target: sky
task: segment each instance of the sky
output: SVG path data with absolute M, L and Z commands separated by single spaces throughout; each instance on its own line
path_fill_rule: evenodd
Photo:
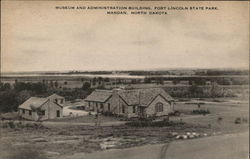
M 136 1 L 124 2 L 84 2 L 76 1 L 72 2 L 30 1 L 1 1 L 2 5 L 1 13 L 2 17 L 1 30 L 1 72 L 8 72 L 31 71 L 55 71 L 78 70 L 90 71 L 95 70 L 127 70 L 150 69 L 185 68 L 249 68 L 249 2 L 164 2 L 140 2 Z M 58 10 L 54 8 L 57 6 L 169 6 L 216 6 L 220 10 L 214 11 L 168 11 L 168 15 L 155 16 L 151 15 L 107 15 L 105 10 Z

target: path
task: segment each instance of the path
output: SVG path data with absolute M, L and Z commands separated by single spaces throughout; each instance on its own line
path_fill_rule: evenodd
M 249 149 L 249 132 L 242 133 L 236 134 L 231 134 L 216 136 L 190 140 L 182 140 L 170 143 L 171 144 L 146 145 L 146 146 L 125 149 L 117 150 L 110 150 L 87 154 L 88 153 L 79 153 L 66 157 L 62 157 L 62 159 L 123 159 L 141 159 L 139 158 L 146 159 L 248 159 L 249 157 L 248 153 Z

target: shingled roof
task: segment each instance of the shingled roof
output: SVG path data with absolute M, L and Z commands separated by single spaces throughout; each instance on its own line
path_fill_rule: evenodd
M 118 92 L 118 93 L 123 100 L 129 105 L 135 105 L 146 106 L 152 102 L 156 97 L 160 95 L 168 101 L 172 101 L 173 99 L 172 97 L 161 88 L 148 88 L 144 89 L 140 89 L 126 90 L 122 90 Z
M 65 98 L 63 97 L 58 95 L 54 93 L 55 94 L 50 95 L 52 96 L 46 97 L 52 99 L 61 98 Z
M 20 108 L 29 110 L 36 109 L 38 108 L 46 102 L 49 100 L 46 98 L 31 97 L 22 104 L 17 108 Z
M 160 95 L 168 101 L 172 101 L 173 99 L 172 97 L 161 88 L 144 88 L 146 89 L 141 89 L 123 90 L 124 89 L 117 90 L 118 95 L 129 105 L 136 105 L 140 104 L 140 106 L 146 106 L 152 102 L 156 97 Z M 96 90 L 90 94 L 85 100 L 86 101 L 100 102 L 104 102 L 112 96 L 112 91 L 110 90 Z
M 108 90 L 98 90 L 98 89 L 94 91 L 84 100 L 87 101 L 100 102 L 104 102 L 112 95 L 112 91 Z
M 56 98 L 65 98 L 56 94 L 52 94 L 51 96 L 45 98 L 35 97 L 31 97 L 18 107 L 18 108 L 30 110 L 36 109 L 43 105 L 43 104 L 49 100 L 52 100 Z M 57 105 L 62 107 L 62 106 L 58 104 L 56 103 L 54 104 L 57 104 Z

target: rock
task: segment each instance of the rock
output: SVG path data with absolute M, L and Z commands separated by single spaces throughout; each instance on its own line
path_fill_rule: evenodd
M 171 135 L 173 136 L 177 136 L 179 134 L 176 132 L 172 132 Z
M 194 138 L 194 136 L 192 135 L 187 136 L 190 138 Z
M 191 134 L 195 136 L 198 134 L 194 132 Z
M 47 140 L 43 138 L 36 138 L 31 140 L 34 142 L 47 142 Z
M 205 133 L 202 135 L 207 136 L 207 134 Z
M 191 133 L 189 132 L 185 133 L 188 135 L 191 135 Z
M 181 136 L 184 138 L 182 139 L 187 139 L 189 137 L 186 135 Z
M 46 153 L 48 156 L 49 157 L 57 156 L 61 154 L 58 152 L 47 151 Z

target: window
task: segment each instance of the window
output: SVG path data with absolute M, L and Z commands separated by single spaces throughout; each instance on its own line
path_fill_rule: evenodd
M 155 106 L 155 112 L 163 112 L 163 104 L 161 103 L 157 103 Z
M 60 117 L 60 110 L 57 110 L 57 117 Z
M 58 101 L 59 100 L 55 99 L 55 103 L 58 103 Z
M 29 115 L 32 115 L 32 111 L 30 109 L 29 111 Z
M 45 113 L 45 110 L 42 110 L 41 112 L 41 116 L 42 114 L 44 117 Z
M 110 112 L 110 103 L 108 103 L 108 112 Z
M 122 105 L 122 113 L 125 113 L 125 107 L 126 106 Z
M 103 103 L 101 103 L 101 109 L 105 108 L 104 107 Z
M 63 100 L 62 98 L 60 103 L 63 104 Z
M 25 114 L 25 109 L 22 109 L 22 113 Z
M 136 107 L 134 105 L 133 107 L 133 113 L 137 112 L 136 111 Z

